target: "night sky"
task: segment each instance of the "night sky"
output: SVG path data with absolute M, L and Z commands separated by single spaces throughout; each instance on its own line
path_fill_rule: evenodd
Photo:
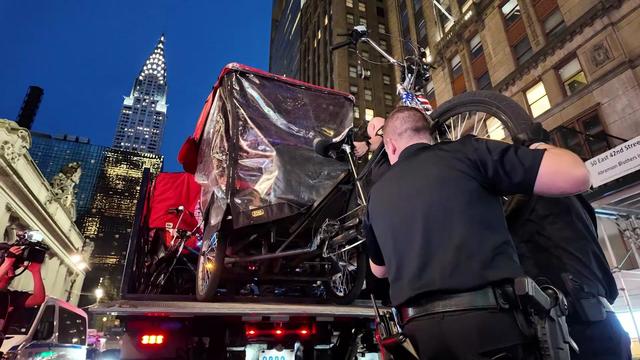
M 203 103 L 222 67 L 229 62 L 238 62 L 267 70 L 271 12 L 271 0 L 110 0 L 106 1 L 56 0 L 22 0 L 18 1 L 0 1 L 0 118 L 15 119 L 29 84 L 44 88 L 45 93 L 32 130 L 52 134 L 68 134 L 89 137 L 92 143 L 111 146 L 123 97 L 129 94 L 135 78 L 161 35 L 165 33 L 165 53 L 168 70 L 168 115 L 162 147 L 165 158 L 165 171 L 181 171 L 176 157 L 183 140 L 192 132 Z

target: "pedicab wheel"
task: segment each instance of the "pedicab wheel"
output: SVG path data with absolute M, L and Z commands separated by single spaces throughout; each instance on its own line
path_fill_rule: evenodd
M 526 132 L 532 123 L 532 118 L 520 105 L 510 98 L 497 92 L 491 91 L 474 91 L 459 95 L 438 106 L 431 116 L 433 122 L 434 138 L 437 142 L 447 140 L 457 140 L 466 135 L 475 135 L 480 137 L 509 142 L 518 134 Z
M 340 305 L 344 305 L 353 303 L 359 295 L 364 285 L 367 268 L 367 257 L 362 247 L 355 247 L 329 257 L 334 265 L 334 269 L 340 269 L 325 284 L 328 299 L 334 303 Z
M 198 301 L 210 301 L 214 299 L 220 282 L 221 276 L 224 266 L 225 255 L 227 244 L 227 240 L 221 231 L 214 232 L 205 230 L 203 238 L 202 248 L 198 257 L 198 264 L 196 276 L 196 296 Z

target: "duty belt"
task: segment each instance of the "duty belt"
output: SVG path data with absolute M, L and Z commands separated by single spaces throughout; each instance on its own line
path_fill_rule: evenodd
M 492 287 L 487 287 L 482 289 L 470 292 L 443 295 L 426 298 L 424 300 L 412 301 L 410 305 L 399 307 L 402 323 L 406 323 L 411 320 L 420 317 L 435 314 L 454 311 L 486 309 L 496 309 L 500 307 Z

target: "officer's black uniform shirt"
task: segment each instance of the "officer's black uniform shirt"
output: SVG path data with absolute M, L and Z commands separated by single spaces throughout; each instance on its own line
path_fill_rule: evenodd
M 368 212 L 367 242 L 370 258 L 376 265 L 386 265 L 391 286 L 391 300 L 396 305 L 409 303 L 416 298 L 437 293 L 462 292 L 486 286 L 493 282 L 523 275 L 504 218 L 500 194 L 532 193 L 544 151 L 527 149 L 496 141 L 486 140 L 468 136 L 454 142 L 440 143 L 435 145 L 415 144 L 403 150 L 397 163 L 376 183 L 371 191 Z
M 560 289 L 567 295 L 568 291 L 561 277 L 562 273 L 567 273 L 580 283 L 585 293 L 605 297 L 610 303 L 614 302 L 618 294 L 617 287 L 602 249 L 598 242 L 595 213 L 592 207 L 581 195 L 561 198 L 548 198 L 534 195 L 530 196 L 519 195 L 511 199 L 507 208 L 507 221 L 525 273 L 541 283 L 548 283 Z

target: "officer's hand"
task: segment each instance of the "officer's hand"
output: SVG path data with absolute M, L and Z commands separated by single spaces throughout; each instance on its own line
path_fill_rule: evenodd
M 545 143 L 550 143 L 550 133 L 539 123 L 533 123 L 527 130 L 526 132 L 517 135 L 514 139 L 514 143 L 520 145 L 528 147 L 533 144 L 542 142 Z
M 361 157 L 367 153 L 368 151 L 369 150 L 367 145 L 366 142 L 354 142 L 354 148 L 355 146 L 354 152 L 357 158 Z

